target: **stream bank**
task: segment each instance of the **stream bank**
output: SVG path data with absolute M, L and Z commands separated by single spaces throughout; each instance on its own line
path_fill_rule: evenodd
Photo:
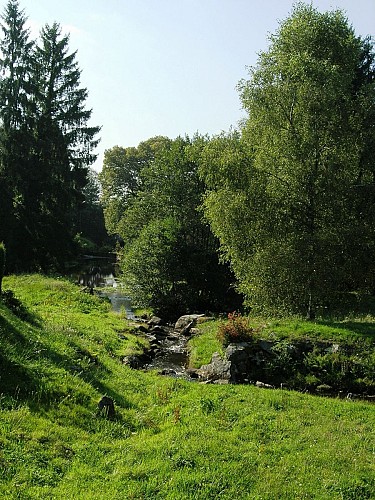
M 101 273 L 97 294 L 110 300 L 113 310 L 119 313 L 125 313 L 128 320 L 134 321 L 134 328 L 149 341 L 150 347 L 141 354 L 126 357 L 122 361 L 134 369 L 157 370 L 160 374 L 185 378 L 190 380 L 195 379 L 208 383 L 254 384 L 263 387 L 285 388 L 322 395 L 374 400 L 375 396 L 374 363 L 373 355 L 374 349 L 373 341 L 363 339 L 353 342 L 338 341 L 332 342 L 306 338 L 297 340 L 289 338 L 273 341 L 257 338 L 248 343 L 229 344 L 223 356 L 214 352 L 210 363 L 194 370 L 188 368 L 189 362 L 187 344 L 191 335 L 197 333 L 196 322 L 208 319 L 201 315 L 185 315 L 174 325 L 165 324 L 161 319 L 155 317 L 146 322 L 135 317 L 132 310 L 130 297 L 118 290 L 116 278 L 112 272 L 106 275 Z
M 123 362 L 133 368 L 149 370 L 157 370 L 159 374 L 171 376 L 191 380 L 198 377 L 187 368 L 189 362 L 187 344 L 190 337 L 193 333 L 198 318 L 203 318 L 203 315 L 184 315 L 173 325 L 164 324 L 160 318 L 156 317 L 151 318 L 147 323 L 143 322 L 139 324 L 135 323 L 135 328 L 150 342 L 150 348 L 146 350 L 140 355 L 135 355 L 126 357 Z
M 157 370 L 161 374 L 190 379 L 187 369 L 188 365 L 188 353 L 187 349 L 188 333 L 199 315 L 191 315 L 173 325 L 166 324 L 159 318 L 154 317 L 147 322 L 134 316 L 130 297 L 121 291 L 120 284 L 116 276 L 115 266 L 107 262 L 99 262 L 94 259 L 87 259 L 85 268 L 78 275 L 77 281 L 87 293 L 94 293 L 101 298 L 109 300 L 114 312 L 125 314 L 127 319 L 134 322 L 135 327 L 141 335 L 145 337 L 150 343 L 150 348 L 139 355 L 128 356 L 123 359 L 124 363 L 136 369 Z
M 199 315 L 181 317 L 174 327 L 151 323 L 145 327 L 138 327 L 150 341 L 150 347 L 141 358 L 124 360 L 133 368 L 156 369 L 162 374 L 198 380 L 204 383 L 225 384 L 248 384 L 263 388 L 281 388 L 323 396 L 366 400 L 375 403 L 375 383 L 372 357 L 373 346 L 369 340 L 362 339 L 354 342 L 321 340 L 308 338 L 269 340 L 254 337 L 250 342 L 229 343 L 222 355 L 216 352 L 212 355 L 211 362 L 196 369 L 188 368 L 188 358 L 187 343 L 191 336 L 200 332 L 195 323 L 209 319 Z M 185 322 L 182 327 L 180 320 Z

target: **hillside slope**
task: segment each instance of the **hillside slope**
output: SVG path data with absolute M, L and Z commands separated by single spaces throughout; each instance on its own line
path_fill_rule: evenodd
M 111 312 L 108 304 L 83 293 L 74 285 L 64 280 L 33 275 L 5 278 L 4 289 L 12 289 L 20 304 L 8 297 L 7 305 L 0 303 L 0 494 L 3 498 L 78 499 L 227 499 L 289 499 L 293 498 L 348 499 L 375 498 L 375 407 L 368 403 L 334 400 L 279 390 L 269 391 L 248 386 L 223 386 L 198 384 L 133 370 L 121 363 L 126 354 L 142 348 L 145 342 L 122 317 Z M 104 394 L 115 401 L 115 416 L 111 421 L 98 411 L 98 402 Z

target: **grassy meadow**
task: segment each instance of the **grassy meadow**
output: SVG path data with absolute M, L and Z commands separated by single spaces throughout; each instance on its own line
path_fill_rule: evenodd
M 3 289 L 15 292 L 16 301 L 9 295 L 0 306 L 0 497 L 10 499 L 165 499 L 174 500 L 197 499 L 331 499 L 351 500 L 375 498 L 375 405 L 365 402 L 324 398 L 291 391 L 261 389 L 247 385 L 208 385 L 160 376 L 156 373 L 132 370 L 121 362 L 124 356 L 141 351 L 147 343 L 123 316 L 112 312 L 108 303 L 80 291 L 78 287 L 60 278 L 48 278 L 38 275 L 4 277 Z M 369 335 L 375 323 L 367 317 L 368 328 L 351 328 L 348 324 L 315 326 L 301 321 L 267 323 L 270 334 L 287 335 L 293 330 L 295 336 L 303 328 L 328 334 L 359 335 Z M 215 338 L 216 323 L 208 323 L 190 344 L 191 362 L 194 366 L 208 362 L 213 351 L 220 349 Z M 104 394 L 115 401 L 116 416 L 110 421 L 98 411 L 98 402 Z

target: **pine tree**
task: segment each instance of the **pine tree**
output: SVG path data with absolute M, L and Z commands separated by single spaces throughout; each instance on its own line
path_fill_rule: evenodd
M 22 219 L 23 206 L 23 194 L 22 189 L 27 168 L 29 154 L 31 122 L 30 81 L 30 66 L 33 42 L 29 40 L 29 31 L 24 27 L 27 19 L 20 8 L 17 0 L 10 0 L 5 8 L 1 24 L 2 38 L 0 42 L 0 68 L 1 72 L 0 91 L 0 117 L 1 121 L 0 138 L 1 149 L 0 154 L 0 237 L 10 250 L 10 254 L 14 255 L 14 247 L 17 231 Z
M 41 31 L 39 46 L 29 40 L 29 33 L 25 26 L 27 20 L 17 0 L 9 0 L 2 17 L 2 30 L 0 67 L 2 76 L 0 84 L 0 239 L 4 241 L 13 260 L 8 263 L 10 269 L 45 268 L 60 266 L 74 248 L 73 241 L 76 209 L 84 199 L 83 190 L 87 180 L 87 170 L 96 158 L 93 151 L 98 141 L 95 137 L 101 128 L 88 126 L 92 111 L 86 109 L 87 89 L 80 87 L 80 70 L 76 61 L 76 52 L 69 54 L 69 36 L 62 35 L 59 24 L 47 25 Z
M 25 26 L 27 19 L 20 8 L 18 0 L 10 0 L 5 9 L 2 19 L 1 28 L 3 36 L 0 42 L 1 56 L 0 62 L 2 77 L 0 88 L 2 125 L 5 131 L 18 130 L 24 126 L 25 120 L 25 116 L 28 112 L 29 108 L 30 74 L 30 63 L 33 46 L 33 42 L 29 40 L 29 31 Z
M 83 200 L 82 191 L 87 181 L 88 167 L 96 158 L 92 151 L 99 141 L 94 138 L 101 128 L 88 126 L 92 111 L 84 108 L 88 93 L 86 89 L 80 87 L 80 72 L 76 58 L 76 52 L 68 53 L 69 36 L 62 35 L 60 25 L 55 23 L 51 26 L 47 25 L 42 29 L 40 45 L 36 47 L 33 74 L 35 88 L 36 126 L 35 130 L 36 144 L 34 162 L 39 171 L 39 187 L 43 187 L 40 191 L 40 213 L 46 232 L 43 238 L 50 254 L 62 261 L 72 242 L 75 210 Z M 42 178 L 46 180 L 44 187 Z

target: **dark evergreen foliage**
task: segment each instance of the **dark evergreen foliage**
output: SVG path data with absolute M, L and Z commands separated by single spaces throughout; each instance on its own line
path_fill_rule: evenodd
M 0 83 L 0 110 L 1 126 L 0 175 L 1 196 L 0 207 L 0 238 L 4 240 L 10 253 L 9 268 L 15 270 L 60 268 L 68 257 L 73 254 L 77 211 L 84 201 L 83 190 L 87 180 L 87 168 L 96 159 L 93 150 L 97 143 L 96 136 L 100 128 L 87 125 L 92 111 L 84 108 L 88 90 L 80 87 L 80 73 L 75 52 L 69 53 L 69 37 L 61 34 L 60 26 L 55 22 L 52 26 L 46 25 L 41 31 L 39 44 L 30 41 L 28 31 L 25 27 L 26 18 L 17 0 L 9 0 L 3 15 L 0 65 L 3 77 Z
M 5 264 L 6 252 L 5 247 L 3 243 L 0 243 L 0 297 L 2 293 L 2 281 L 4 274 L 5 268 Z

